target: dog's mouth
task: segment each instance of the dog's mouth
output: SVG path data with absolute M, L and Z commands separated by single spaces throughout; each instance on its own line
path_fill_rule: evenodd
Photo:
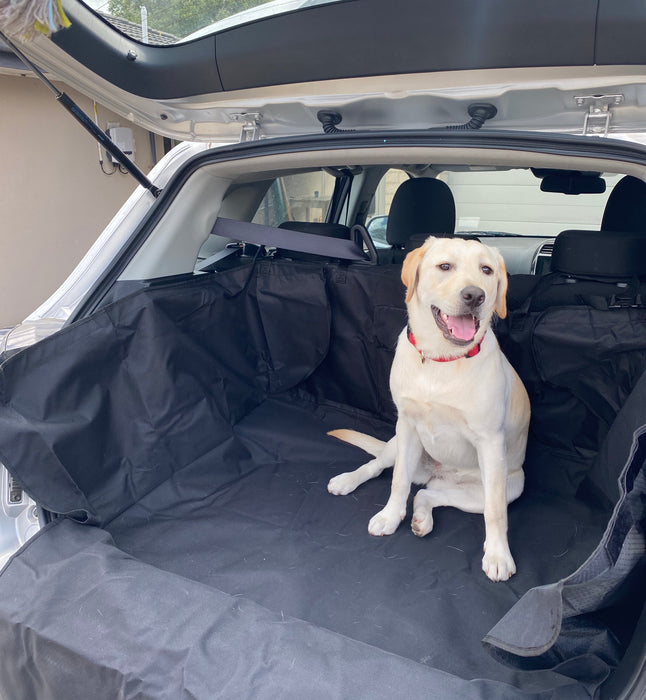
M 431 307 L 436 324 L 443 334 L 446 339 L 457 345 L 467 345 L 473 341 L 480 325 L 479 321 L 474 315 L 470 314 L 455 316 L 448 315 L 435 306 Z

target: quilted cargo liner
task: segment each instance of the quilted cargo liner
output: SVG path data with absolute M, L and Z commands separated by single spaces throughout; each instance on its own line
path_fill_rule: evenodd
M 480 570 L 484 532 L 482 517 L 447 508 L 436 510 L 434 531 L 423 540 L 410 533 L 410 515 L 392 537 L 372 538 L 367 533 L 368 519 L 387 501 L 388 472 L 345 497 L 332 497 L 325 488 L 329 477 L 362 464 L 366 454 L 325 435 L 331 428 L 350 427 L 387 438 L 393 431 L 394 411 L 388 395 L 388 371 L 397 335 L 406 321 L 397 269 L 262 260 L 255 264 L 177 284 L 153 285 L 118 301 L 0 365 L 0 458 L 28 492 L 53 513 L 61 514 L 10 561 L 0 576 L 0 679 L 10 698 L 393 698 L 416 693 L 428 698 L 591 698 L 622 656 L 644 600 L 642 587 L 634 584 L 643 568 L 645 379 L 627 382 L 612 425 L 591 430 L 586 458 L 572 441 L 532 436 L 527 490 L 510 508 L 510 543 L 519 571 L 508 583 L 491 583 Z M 536 395 L 540 426 L 547 421 L 549 401 Z

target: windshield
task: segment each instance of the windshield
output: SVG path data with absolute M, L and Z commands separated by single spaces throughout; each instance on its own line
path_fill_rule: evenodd
M 262 18 L 316 6 L 338 2 L 343 0 L 275 0 L 268 2 L 261 0 L 86 0 L 85 4 L 92 8 L 117 29 L 131 38 L 146 44 L 166 45 L 182 42 Z
M 456 233 L 473 234 L 479 237 L 520 236 L 554 237 L 565 229 L 599 229 L 606 203 L 615 184 L 621 179 L 622 175 L 613 173 L 578 173 L 574 171 L 554 171 L 524 168 L 501 168 L 477 166 L 437 166 L 437 178 L 449 185 L 456 207 Z M 402 168 L 392 168 L 386 172 L 378 186 L 368 211 L 367 227 L 377 247 L 388 247 L 386 232 L 389 209 L 398 186 L 410 177 Z M 600 184 L 600 187 L 571 190 L 572 185 L 580 185 L 582 180 Z

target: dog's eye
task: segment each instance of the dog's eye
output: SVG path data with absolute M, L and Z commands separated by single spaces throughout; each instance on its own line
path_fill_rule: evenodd
M 440 263 L 442 264 L 438 264 L 437 268 L 443 271 L 447 271 L 451 270 L 452 266 L 450 263 Z
M 493 274 L 493 269 L 490 267 L 486 265 L 483 265 L 481 269 L 484 274 L 489 275 Z

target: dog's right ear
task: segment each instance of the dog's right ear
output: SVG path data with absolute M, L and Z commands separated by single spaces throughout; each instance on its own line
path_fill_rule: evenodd
M 413 250 L 407 254 L 403 262 L 401 274 L 401 279 L 407 289 L 405 301 L 408 303 L 414 294 L 418 279 L 418 269 L 422 259 L 429 246 L 426 243 L 420 247 Z

